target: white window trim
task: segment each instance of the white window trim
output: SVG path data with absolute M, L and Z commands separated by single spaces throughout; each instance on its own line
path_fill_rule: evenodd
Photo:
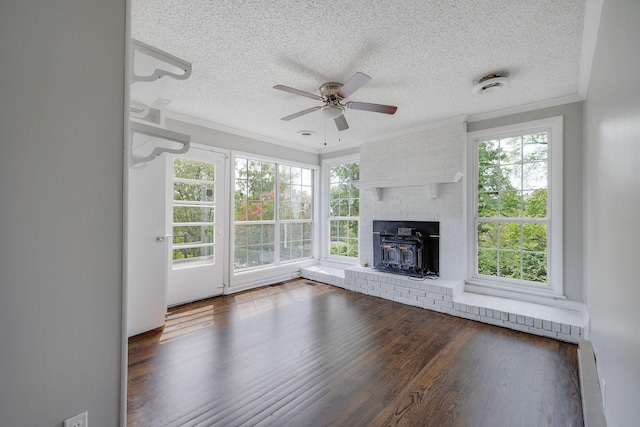
M 329 210 L 330 168 L 335 165 L 347 163 L 360 163 L 360 153 L 324 159 L 322 162 L 322 176 L 320 184 L 321 204 L 320 239 L 320 251 L 322 260 L 332 263 L 350 265 L 354 265 L 359 264 L 359 256 L 358 259 L 350 257 L 335 255 L 330 254 L 329 247 Z M 358 253 L 361 254 L 360 239 L 358 245 Z M 359 236 L 360 234 L 360 218 L 358 216 L 359 226 Z
M 519 294 L 564 299 L 563 280 L 563 116 L 548 118 L 467 133 L 466 155 L 467 185 L 466 191 L 467 245 L 467 272 L 466 289 L 495 295 L 513 297 Z M 475 222 L 475 212 L 477 204 L 477 140 L 502 137 L 517 133 L 534 132 L 547 129 L 549 134 L 548 177 L 549 181 L 548 194 L 550 220 L 549 224 L 548 259 L 548 281 L 546 285 L 534 285 L 502 278 L 487 279 L 475 275 L 477 265 L 476 246 L 477 240 Z
M 229 216 L 229 251 L 230 255 L 229 263 L 230 275 L 233 280 L 232 285 L 239 288 L 248 283 L 261 283 L 260 280 L 266 280 L 280 273 L 290 275 L 294 271 L 298 271 L 301 266 L 311 265 L 317 262 L 319 256 L 318 243 L 320 234 L 318 220 L 319 216 L 320 182 L 320 167 L 317 165 L 285 159 L 260 155 L 252 153 L 239 151 L 231 151 L 229 173 L 229 180 L 233 183 L 230 187 L 229 202 L 230 209 Z M 312 215 L 313 229 L 313 244 L 312 257 L 298 260 L 288 260 L 266 265 L 244 269 L 236 271 L 233 266 L 235 249 L 235 220 L 234 216 L 235 196 L 235 164 L 236 158 L 242 158 L 310 169 L 313 171 L 313 211 Z M 279 236 L 279 224 L 276 220 L 275 236 Z M 279 257 L 279 245 L 276 244 L 274 256 Z M 263 223 L 272 223 L 270 220 Z

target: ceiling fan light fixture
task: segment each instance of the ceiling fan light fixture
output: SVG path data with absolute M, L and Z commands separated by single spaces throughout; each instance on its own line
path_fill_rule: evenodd
M 343 114 L 343 109 L 341 106 L 330 104 L 332 105 L 327 105 L 321 108 L 321 111 L 324 116 L 331 119 L 335 119 Z

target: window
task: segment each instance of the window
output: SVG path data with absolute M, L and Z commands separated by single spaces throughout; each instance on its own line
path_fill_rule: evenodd
M 234 271 L 298 260 L 312 257 L 313 205 L 313 169 L 239 157 L 235 159 Z
M 555 295 L 562 293 L 562 240 L 562 169 L 562 118 L 556 118 L 485 131 L 470 133 L 470 175 L 473 179 L 470 229 L 472 236 L 472 282 L 532 293 L 551 293 Z
M 173 248 L 172 252 L 173 268 L 177 268 L 195 265 L 209 264 L 213 263 L 215 215 L 215 164 L 180 158 L 175 158 L 174 163 L 173 194 Z
M 358 254 L 359 203 L 359 191 L 352 183 L 359 180 L 359 163 L 355 161 L 341 162 L 328 165 L 329 188 L 328 203 L 329 207 L 328 214 L 329 248 L 328 253 L 332 256 L 346 257 L 350 259 L 358 259 Z

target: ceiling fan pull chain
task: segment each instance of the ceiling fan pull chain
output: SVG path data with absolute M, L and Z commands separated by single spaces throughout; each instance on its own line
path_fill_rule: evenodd
M 325 116 L 324 125 L 324 146 L 328 145 L 327 144 L 327 126 L 326 121 L 327 123 L 327 119 Z

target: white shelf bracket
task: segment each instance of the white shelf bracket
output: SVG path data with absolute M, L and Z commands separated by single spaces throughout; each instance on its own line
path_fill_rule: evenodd
M 164 153 L 181 154 L 186 153 L 190 147 L 190 136 L 137 122 L 131 121 L 130 124 L 131 156 L 131 164 L 134 165 L 147 162 L 152 160 Z M 140 157 L 133 155 L 133 138 L 136 133 L 151 137 L 149 142 L 155 139 L 167 141 L 179 144 L 181 148 L 155 147 L 148 155 Z
M 438 198 L 439 192 L 439 184 L 437 183 L 427 183 L 429 184 L 425 184 L 427 197 L 428 196 L 430 199 L 434 199 Z
M 139 41 L 131 38 L 131 63 L 135 65 L 135 52 L 140 52 L 165 63 L 183 70 L 183 74 L 178 74 L 168 70 L 156 69 L 151 75 L 145 76 L 136 75 L 132 66 L 132 70 L 131 83 L 135 83 L 140 81 L 151 82 L 156 80 L 164 76 L 169 76 L 175 79 L 182 80 L 188 79 L 192 71 L 192 64 L 168 53 Z

